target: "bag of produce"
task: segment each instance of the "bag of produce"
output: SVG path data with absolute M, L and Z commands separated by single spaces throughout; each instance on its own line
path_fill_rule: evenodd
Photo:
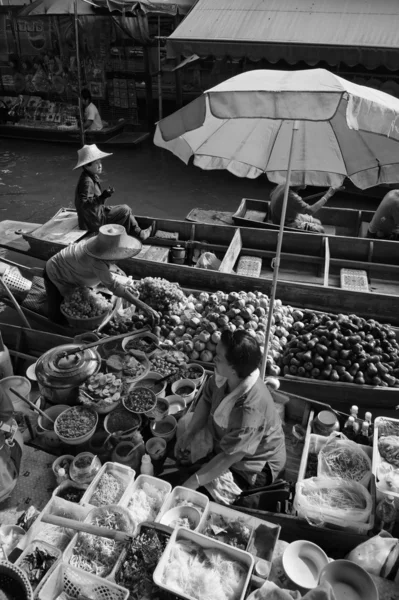
M 320 451 L 318 455 L 318 469 L 317 473 L 319 477 L 336 477 L 357 482 L 366 487 L 369 485 L 372 473 L 372 465 L 369 457 L 359 444 L 348 439 L 340 433 L 334 432 L 328 438 L 326 443 Z
M 357 482 L 344 480 L 340 478 L 315 477 L 300 481 L 296 485 L 296 494 L 294 502 L 294 507 L 299 517 L 305 519 L 312 525 L 321 526 L 330 524 L 349 529 L 354 528 L 359 524 L 369 522 L 372 508 L 372 499 L 370 494 L 363 485 Z
M 399 467 L 399 436 L 395 435 L 387 435 L 389 436 L 380 437 L 378 441 L 378 447 L 380 455 L 389 463 L 395 467 Z
M 348 554 L 347 559 L 353 561 L 372 575 L 394 580 L 399 582 L 398 570 L 399 562 L 399 540 L 392 537 L 387 531 L 383 531 L 358 546 Z
M 200 268 L 205 269 L 218 271 L 221 264 L 221 262 L 216 256 L 216 255 L 210 252 L 204 252 L 200 257 L 197 262 L 195 266 L 196 268 Z
M 399 493 L 399 469 L 384 460 L 383 459 L 377 467 L 377 483 L 376 485 L 378 490 L 388 493 Z

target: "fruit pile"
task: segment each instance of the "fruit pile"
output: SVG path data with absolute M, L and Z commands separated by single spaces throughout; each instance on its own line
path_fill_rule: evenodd
M 169 282 L 168 280 L 161 278 L 147 277 L 135 283 L 135 289 L 139 292 L 141 300 L 157 311 L 163 312 L 168 311 L 179 311 L 186 302 L 186 297 L 183 291 L 178 284 Z
M 313 379 L 388 387 L 399 387 L 399 345 L 395 333 L 388 325 L 384 325 L 374 320 L 366 320 L 355 315 L 333 315 L 296 310 L 292 314 L 295 320 L 292 331 L 295 335 L 286 345 L 280 364 L 284 375 L 293 375 Z
M 106 313 L 112 309 L 112 302 L 105 297 L 102 293 L 93 290 L 89 288 L 78 288 L 71 295 L 65 298 L 61 306 L 64 312 L 69 316 L 75 318 L 87 318 L 96 317 Z

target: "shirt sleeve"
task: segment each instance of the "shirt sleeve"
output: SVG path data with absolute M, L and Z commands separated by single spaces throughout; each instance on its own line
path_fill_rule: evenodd
M 90 120 L 94 121 L 96 115 L 95 113 L 95 109 L 93 104 L 90 104 L 86 107 L 85 112 L 85 116 L 86 120 Z
M 211 376 L 206 383 L 202 392 L 202 398 L 207 404 L 211 405 L 212 403 L 212 394 L 214 382 L 214 376 Z
M 290 204 L 293 210 L 294 210 L 298 213 L 306 213 L 310 208 L 310 206 L 297 194 L 291 190 L 290 193 Z
M 220 442 L 220 448 L 226 454 L 230 455 L 242 452 L 246 455 L 253 455 L 257 450 L 263 438 L 265 429 L 265 419 L 264 414 L 257 409 L 252 407 L 244 402 L 241 409 L 242 413 L 242 419 L 241 426 L 229 430 L 223 437 Z
M 112 273 L 107 265 L 101 261 L 97 261 L 93 269 L 96 275 L 102 284 L 108 289 L 117 295 L 118 288 L 123 287 L 118 284 Z
M 78 183 L 77 193 L 82 204 L 85 203 L 92 203 L 96 202 L 95 190 L 95 186 L 93 181 L 89 176 L 85 176 L 80 179 Z

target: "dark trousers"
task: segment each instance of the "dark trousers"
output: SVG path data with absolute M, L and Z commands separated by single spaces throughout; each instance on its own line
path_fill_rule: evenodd
M 106 220 L 104 224 L 116 224 L 123 225 L 127 231 L 128 235 L 139 237 L 141 230 L 134 216 L 133 216 L 131 208 L 127 205 L 117 205 L 107 207 L 109 206 L 104 207 L 104 216 Z
M 48 318 L 54 322 L 60 324 L 64 323 L 64 318 L 61 312 L 60 307 L 63 300 L 63 297 L 58 289 L 49 277 L 45 268 L 44 270 L 43 278 L 45 284 L 48 306 Z

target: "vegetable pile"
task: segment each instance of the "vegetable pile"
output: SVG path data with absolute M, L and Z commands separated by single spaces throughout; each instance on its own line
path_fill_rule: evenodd
M 378 444 L 378 448 L 379 452 L 383 459 L 395 468 L 399 468 L 399 437 L 394 435 L 379 437 Z
M 89 318 L 99 316 L 110 311 L 112 307 L 112 302 L 108 300 L 104 295 L 89 288 L 79 288 L 73 292 L 70 296 L 65 299 L 61 305 L 65 313 L 70 316 L 76 318 Z
M 168 556 L 168 561 L 164 568 L 162 575 L 162 583 L 172 591 L 183 596 L 190 596 L 199 600 L 236 600 L 240 597 L 245 583 L 246 573 L 245 569 L 239 562 L 231 560 L 227 552 L 210 549 L 204 549 L 195 543 L 187 541 L 181 541 L 174 544 Z
M 98 482 L 89 503 L 95 506 L 100 506 L 112 504 L 116 504 L 121 498 L 125 489 L 121 483 L 120 480 L 110 473 L 104 473 Z
M 355 315 L 343 315 L 315 314 L 310 311 L 303 311 L 294 310 L 292 314 L 295 320 L 293 327 L 295 334 L 287 343 L 280 363 L 284 375 L 294 375 L 307 378 L 386 387 L 399 387 L 399 345 L 394 331 L 387 325 L 383 325 L 374 320 L 366 320 Z
M 47 550 L 44 547 L 40 548 L 40 542 L 34 549 L 34 550 L 25 556 L 23 560 L 19 565 L 20 568 L 25 571 L 31 584 L 33 592 L 56 561 L 58 557 Z
M 57 496 L 67 501 L 75 503 L 79 503 L 85 492 L 85 489 L 79 489 L 72 486 L 59 491 L 57 494 Z
M 144 373 L 147 367 L 139 360 L 135 357 L 128 354 L 127 355 L 117 354 L 113 354 L 107 358 L 106 362 L 107 366 L 125 377 L 130 378 L 134 378 L 138 377 Z M 145 360 L 144 356 L 142 360 Z
M 234 547 L 244 550 L 247 548 L 250 538 L 252 532 L 251 528 L 246 525 L 242 518 L 233 521 L 214 513 L 209 514 L 203 534 L 209 537 L 211 537 Z
M 66 410 L 57 417 L 56 424 L 56 433 L 64 438 L 71 439 L 82 437 L 88 433 L 95 427 L 97 420 L 97 416 L 93 411 L 88 408 L 80 406 L 76 406 Z
M 121 396 L 122 384 L 122 380 L 118 378 L 112 373 L 97 373 L 96 375 L 92 375 L 79 389 L 85 393 L 79 393 L 79 399 L 81 403 L 90 406 L 94 405 L 100 407 L 105 407 L 118 401 Z
M 184 304 L 186 296 L 181 288 L 178 284 L 169 282 L 168 280 L 161 278 L 146 277 L 137 282 L 135 286 L 140 295 L 140 299 L 155 310 L 163 312 L 168 311 L 175 311 L 181 308 L 180 304 Z
M 133 492 L 129 499 L 127 508 L 134 522 L 138 524 L 145 521 L 153 522 L 155 519 L 166 497 L 167 493 L 164 489 L 160 489 L 153 485 L 146 482 L 144 482 L 141 488 L 136 488 Z
M 166 546 L 169 536 L 164 533 L 149 529 L 145 529 L 137 537 L 133 539 L 129 546 L 124 560 L 120 568 L 115 575 L 116 583 L 128 589 L 130 593 L 129 600 L 141 600 L 144 598 L 156 598 L 160 589 L 156 587 L 153 581 L 153 573 Z

